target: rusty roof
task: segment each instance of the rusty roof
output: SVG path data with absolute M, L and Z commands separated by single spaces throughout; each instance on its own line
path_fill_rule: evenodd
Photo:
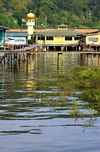
M 46 29 L 34 29 L 33 31 L 33 35 L 35 33 L 39 34 L 43 34 L 45 32 L 47 34 L 53 35 L 51 34 L 55 35 L 53 34 L 58 35 L 60 34 L 61 35 L 69 34 L 70 32 L 70 36 L 72 34 L 78 34 L 79 33 L 80 34 L 85 33 L 83 34 L 88 33 L 90 33 L 98 31 L 98 29 L 65 29 L 61 30 L 57 29 L 50 29 L 44 28 Z M 10 29 L 5 32 L 9 33 L 7 32 L 11 33 L 14 32 L 18 33 L 16 32 L 21 33 L 25 33 L 23 32 L 27 33 L 29 31 L 26 29 Z

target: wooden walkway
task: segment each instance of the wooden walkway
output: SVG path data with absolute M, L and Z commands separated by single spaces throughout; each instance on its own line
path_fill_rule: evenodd
M 57 53 L 59 57 L 60 54 L 67 53 L 73 53 L 73 54 L 77 53 L 82 55 L 82 54 L 87 56 L 88 57 L 90 55 L 98 55 L 99 57 L 100 53 L 99 51 L 89 50 L 76 51 L 60 50 L 61 51 L 53 50 L 51 51 L 45 48 L 48 46 L 44 45 L 45 46 L 36 44 L 34 45 L 30 45 L 17 49 L 11 50 L 13 49 L 9 50 L 11 49 L 1 50 L 0 49 L 0 54 L 1 52 L 2 56 L 0 60 L 1 64 L 2 62 L 6 63 L 10 60 L 15 61 L 25 61 L 31 59 L 31 55 L 33 57 L 35 55 L 39 53 L 48 53 L 52 52 L 53 53 Z
M 89 57 L 90 58 L 94 59 L 95 57 L 98 58 L 100 57 L 100 51 L 98 50 L 99 51 L 90 48 L 86 48 L 82 50 L 80 48 L 79 50 L 75 49 L 74 48 L 74 47 L 77 48 L 77 46 L 71 46 L 73 49 L 69 51 L 70 50 L 66 48 L 69 46 L 56 45 L 52 45 L 52 47 L 49 45 L 42 45 L 38 44 L 22 46 L 11 46 L 7 44 L 3 45 L 5 46 L 0 46 L 0 48 L 3 50 L 0 50 L 1 55 L 0 58 L 0 63 L 5 63 L 18 62 L 16 63 L 27 61 L 32 61 L 33 57 L 40 53 L 42 54 L 42 53 L 46 54 L 47 53 L 57 53 L 57 58 L 59 61 L 59 56 L 62 55 L 63 57 L 63 53 L 70 53 L 74 54 L 76 53 L 80 54 L 81 59 L 86 58 L 87 61 Z M 52 50 L 49 49 L 52 48 Z M 59 52 L 58 50 L 59 48 Z
M 50 50 L 53 52 L 58 52 L 59 49 L 59 52 L 75 52 L 84 53 L 82 52 L 87 53 L 85 52 L 89 53 L 93 52 L 94 53 L 99 53 L 99 50 L 95 50 L 91 48 L 83 48 L 83 50 L 71 49 L 73 50 L 68 49 L 64 49 L 68 46 L 56 45 L 44 45 L 36 44 L 32 45 L 20 46 L 14 46 L 16 47 L 12 46 L 8 45 L 9 44 L 4 44 L 4 46 L 0 46 L 1 49 L 0 52 L 10 53 L 11 51 L 11 53 L 14 52 L 25 52 L 30 51 L 37 52 L 35 51 L 41 52 L 45 51 L 46 52 L 50 52 Z M 72 47 L 71 45 L 72 48 L 76 46 L 74 46 Z
M 12 49 L 14 50 L 10 49 L 3 49 L 1 48 L 0 52 L 5 53 L 9 53 L 22 52 L 33 51 L 37 51 L 37 48 L 42 47 L 39 45 L 28 45 L 30 46 L 26 46 L 18 49 Z

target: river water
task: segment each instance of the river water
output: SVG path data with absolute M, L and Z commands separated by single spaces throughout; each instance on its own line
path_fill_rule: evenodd
M 80 58 L 80 54 L 76 53 L 67 53 L 59 54 L 51 52 L 52 53 L 39 54 L 35 56 L 33 60 L 28 62 L 29 63 L 23 62 L 20 64 L 8 63 L 10 64 L 1 64 L 0 67 L 0 152 L 100 152 L 100 113 L 95 109 L 89 108 L 88 103 L 83 101 L 76 96 L 82 92 L 79 90 L 75 90 L 74 95 L 72 94 L 59 96 L 59 92 L 61 92 L 60 85 L 56 86 L 55 73 L 68 71 L 71 67 L 76 66 L 82 66 Z M 81 113 L 78 117 L 72 114 L 75 102 L 72 101 L 77 101 L 77 106 Z M 62 98 L 64 97 L 64 101 Z

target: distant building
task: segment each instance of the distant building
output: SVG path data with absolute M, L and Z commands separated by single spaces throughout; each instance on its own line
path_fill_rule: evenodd
M 0 26 L 0 45 L 4 44 L 5 42 L 5 36 L 6 30 L 10 30 L 9 29 L 8 27 Z
M 27 32 L 18 31 L 10 30 L 6 32 L 6 35 L 5 42 L 10 45 L 26 45 L 27 44 L 27 40 L 28 34 Z
M 100 30 L 97 30 L 97 31 L 89 33 L 86 33 L 81 35 L 82 39 L 85 43 L 87 45 L 96 45 L 100 46 Z
M 34 36 L 36 40 L 36 43 L 40 44 L 51 45 L 69 45 L 76 44 L 76 46 L 81 38 L 80 34 L 84 34 L 84 32 L 76 31 L 73 29 L 68 29 L 68 26 L 64 24 L 60 24 L 62 25 L 57 25 L 58 29 L 55 29 L 49 30 L 45 28 L 46 29 L 37 31 L 35 30 Z
M 63 24 L 59 25 L 57 25 L 57 29 L 47 29 L 45 25 L 41 24 L 41 28 L 43 25 L 43 28 L 41 29 L 34 29 L 34 24 L 35 24 L 34 20 L 34 15 L 33 13 L 29 13 L 27 17 L 28 18 L 27 21 L 25 21 L 29 26 L 28 25 L 28 29 L 11 29 L 6 32 L 7 33 L 6 35 L 7 39 L 20 38 L 25 38 L 30 44 L 34 43 L 43 45 L 54 46 L 60 46 L 64 45 L 68 46 L 73 45 L 77 46 L 81 39 L 86 39 L 86 34 L 87 32 L 89 36 L 90 33 L 96 32 L 99 30 L 97 29 L 70 29 L 69 30 L 68 25 Z

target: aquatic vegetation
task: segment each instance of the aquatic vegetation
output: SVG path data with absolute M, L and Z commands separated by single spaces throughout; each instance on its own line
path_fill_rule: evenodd
M 57 80 L 57 84 L 62 90 L 61 94 L 59 95 L 63 96 L 61 95 L 65 96 L 69 94 L 73 96 L 75 92 L 75 90 L 78 90 L 82 93 L 78 94 L 76 94 L 74 95 L 78 97 L 83 101 L 91 103 L 90 106 L 91 108 L 99 110 L 100 104 L 100 68 L 98 67 L 74 67 L 70 69 L 71 70 L 65 73 L 58 73 L 56 78 Z M 71 112 L 75 114 L 75 113 L 79 112 L 77 108 L 75 108 L 74 111 Z M 76 105 L 74 106 L 75 107 L 76 107 Z
M 55 89 L 57 92 L 58 91 L 61 98 L 67 95 L 71 94 L 73 95 L 75 91 L 76 90 L 80 90 L 82 93 L 77 96 L 81 97 L 84 101 L 89 101 L 89 103 L 92 99 L 92 102 L 99 102 L 100 100 L 100 68 L 98 67 L 87 67 L 83 66 L 85 67 L 74 67 L 69 70 L 66 72 L 62 72 L 52 73 L 54 79 L 49 81 L 48 82 L 45 78 L 45 75 L 42 79 L 40 76 L 40 80 L 39 83 L 41 83 L 41 87 L 45 85 L 47 87 L 49 82 L 50 83 L 52 88 L 53 85 L 53 90 L 55 85 Z M 51 90 L 51 88 L 47 88 L 49 89 L 47 90 Z M 57 87 L 59 89 L 57 90 L 56 89 Z
M 75 117 L 79 117 L 77 116 L 81 115 L 81 113 L 79 109 L 79 106 L 77 100 L 73 100 L 73 103 L 72 108 L 69 112 L 69 114 L 70 114 Z
M 86 121 L 90 114 L 92 118 L 94 114 L 95 115 L 94 111 L 98 112 L 95 114 L 98 115 L 100 110 L 99 111 L 100 103 L 100 69 L 97 67 L 72 67 L 70 70 L 69 68 L 67 72 L 60 71 L 56 72 L 48 73 L 48 75 L 39 76 L 39 77 L 35 79 L 35 83 L 36 85 L 35 87 L 34 98 L 41 98 L 41 101 L 35 103 L 39 106 L 37 107 L 51 107 L 51 112 L 55 113 L 59 110 L 62 110 L 63 106 L 66 112 L 64 116 L 65 118 L 67 114 L 68 115 L 72 118 L 82 118 L 80 119 L 86 118 Z M 84 110 L 79 108 L 81 107 L 81 104 L 79 102 L 79 101 L 83 101 L 82 106 L 86 108 L 88 110 L 84 112 Z M 91 110 L 94 112 L 92 114 L 88 111 Z M 60 106 L 62 108 L 58 109 L 60 108 L 56 108 Z M 70 99 L 67 98 L 70 97 Z M 42 93 L 41 91 L 42 89 Z
M 74 67 L 76 68 L 72 69 L 72 73 L 74 76 L 74 80 L 77 82 L 75 82 L 78 87 L 87 88 L 92 88 L 92 87 L 96 88 L 100 86 L 100 68 L 98 67 Z

